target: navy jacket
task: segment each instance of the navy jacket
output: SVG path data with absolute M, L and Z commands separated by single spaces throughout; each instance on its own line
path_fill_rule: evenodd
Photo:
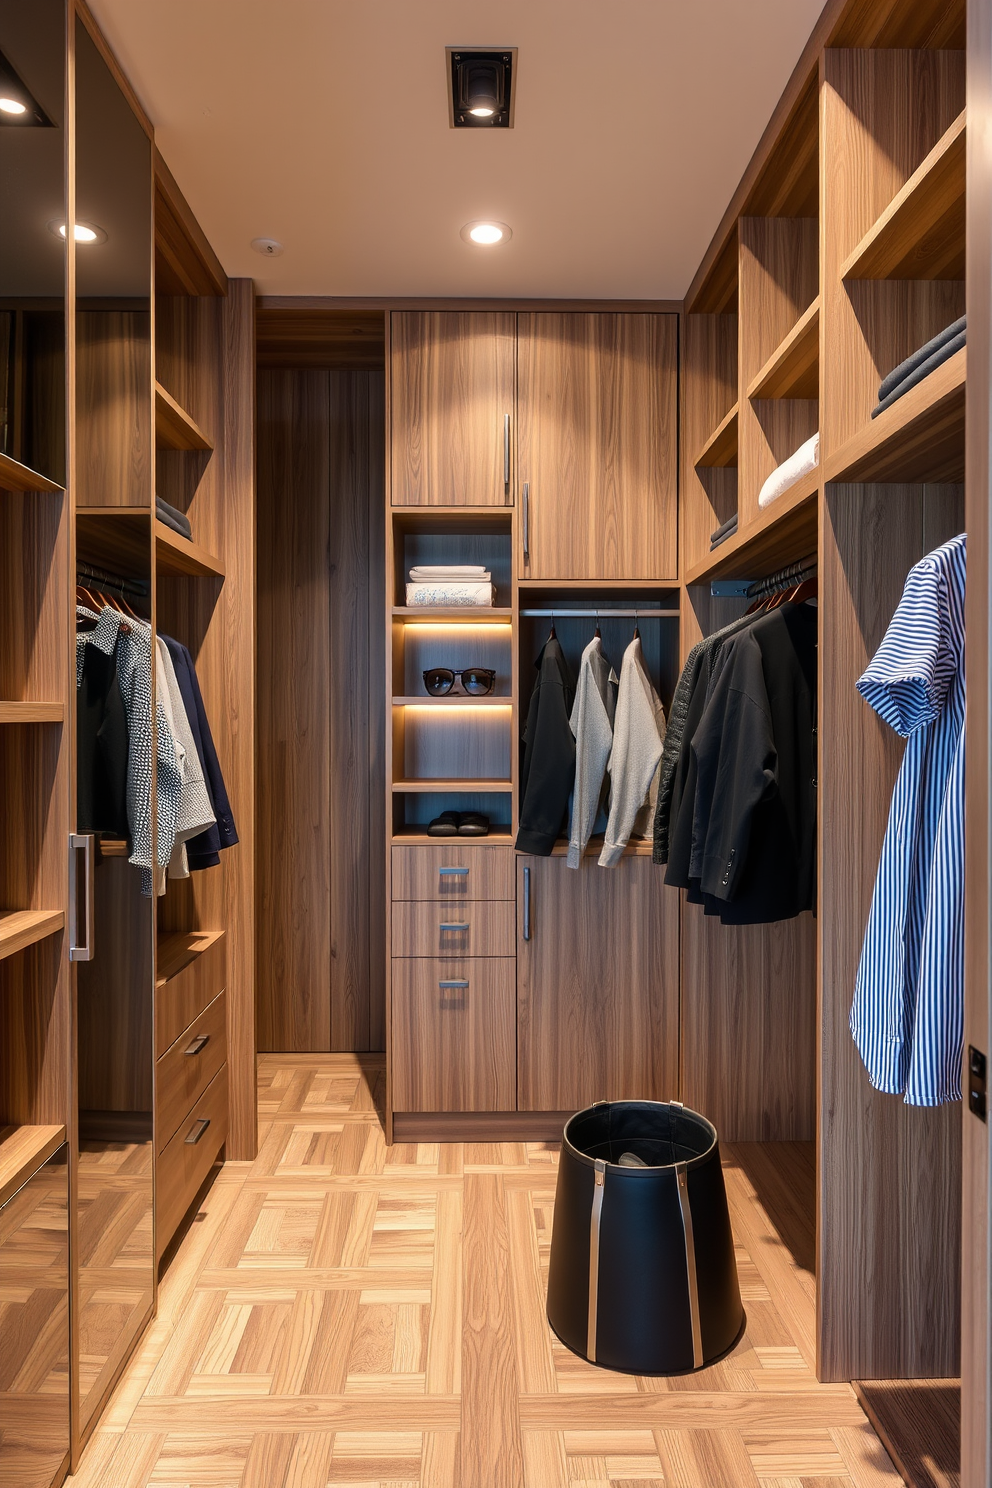
M 237 843 L 239 839 L 191 655 L 185 646 L 169 637 L 162 635 L 171 657 L 216 821 L 214 825 L 186 843 L 189 869 L 194 871 L 218 865 L 219 851 Z

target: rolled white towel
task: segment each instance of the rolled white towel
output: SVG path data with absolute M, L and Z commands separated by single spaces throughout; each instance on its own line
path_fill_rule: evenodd
M 491 575 L 484 565 L 456 565 L 414 565 L 409 572 L 410 581 L 457 578 L 469 580 L 488 581 Z
M 805 475 L 818 466 L 819 460 L 819 433 L 817 432 L 792 455 L 774 470 L 764 483 L 759 494 L 758 502 L 759 508 L 765 508 L 771 504 Z
M 406 603 L 408 607 L 455 606 L 492 606 L 494 602 L 494 590 L 491 583 L 442 581 L 433 583 L 411 583 L 406 585 Z

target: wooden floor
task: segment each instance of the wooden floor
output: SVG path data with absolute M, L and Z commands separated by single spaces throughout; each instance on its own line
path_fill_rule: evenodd
M 748 1331 L 731 1357 L 698 1375 L 666 1380 L 633 1378 L 597 1369 L 567 1353 L 552 1337 L 544 1317 L 544 1290 L 556 1172 L 555 1148 L 525 1143 L 385 1146 L 373 1102 L 382 1085 L 381 1063 L 348 1056 L 267 1056 L 259 1060 L 260 1151 L 256 1161 L 225 1166 L 161 1285 L 158 1314 L 83 1457 L 73 1488 L 605 1488 L 895 1488 L 900 1481 L 848 1385 L 819 1386 L 814 1377 L 814 1305 L 807 1197 L 811 1184 L 809 1148 L 737 1148 L 724 1154 Z M 769 1222 L 766 1206 L 780 1213 L 781 1236 Z

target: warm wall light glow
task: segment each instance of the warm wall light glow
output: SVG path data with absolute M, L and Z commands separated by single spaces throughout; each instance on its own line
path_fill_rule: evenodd
M 0 111 L 10 115 L 23 115 L 26 111 L 26 106 L 22 103 L 10 97 L 0 97 Z
M 492 630 L 512 630 L 512 625 L 508 622 L 502 622 L 488 623 L 483 621 L 475 622 L 419 622 L 407 621 L 404 628 L 408 630 L 418 629 L 441 630 L 447 633 L 460 630 L 468 631 L 473 633 L 479 629 Z
M 507 224 L 495 221 L 477 221 L 466 224 L 461 230 L 461 236 L 464 241 L 482 246 L 493 246 L 507 242 L 512 236 L 512 232 Z

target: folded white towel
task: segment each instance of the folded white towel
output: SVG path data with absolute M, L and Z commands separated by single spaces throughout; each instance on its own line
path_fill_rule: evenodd
M 764 483 L 759 494 L 758 502 L 759 508 L 766 508 L 805 475 L 818 466 L 819 460 L 819 433 L 817 432 L 792 455 L 774 470 Z
M 422 580 L 455 578 L 488 581 L 491 575 L 484 565 L 456 565 L 416 565 L 409 570 L 410 581 Z
M 412 583 L 406 585 L 406 603 L 408 607 L 454 606 L 492 606 L 494 602 L 494 591 L 492 583 L 478 582 L 448 582 Z

